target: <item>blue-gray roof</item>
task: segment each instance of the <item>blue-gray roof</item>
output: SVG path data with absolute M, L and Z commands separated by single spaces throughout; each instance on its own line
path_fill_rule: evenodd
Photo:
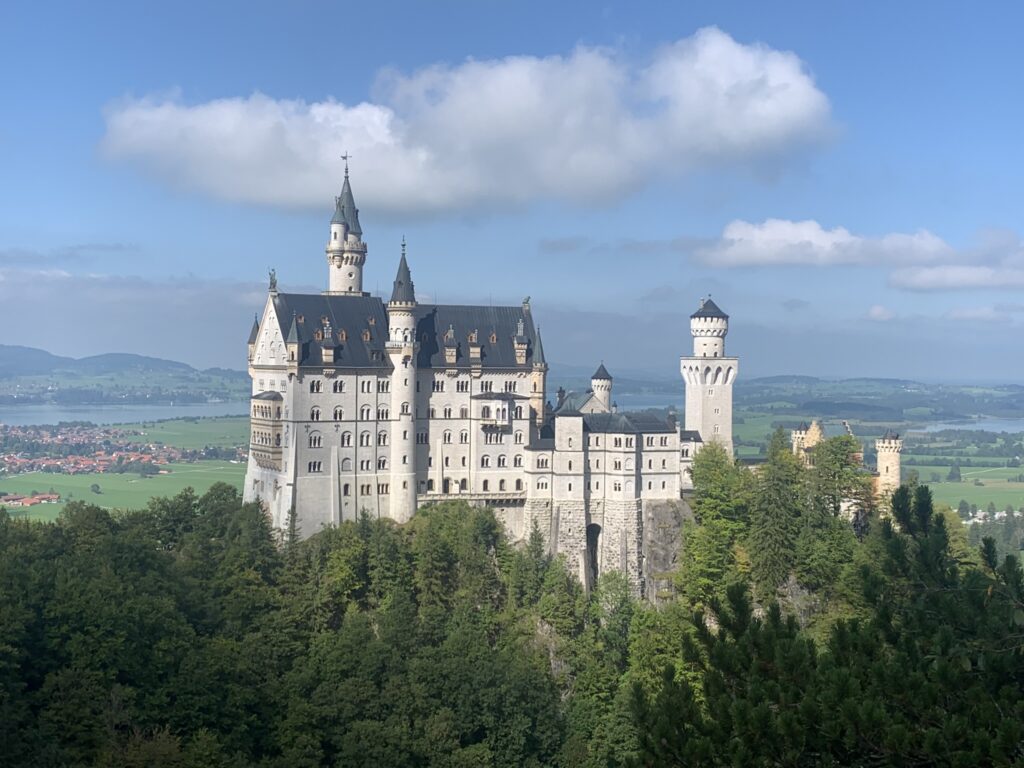
M 350 233 L 361 236 L 362 232 L 358 217 L 358 210 L 355 205 L 348 174 L 346 173 L 341 193 L 336 199 L 336 208 L 331 223 L 343 223 L 347 225 Z
M 649 433 L 675 433 L 675 428 L 666 421 L 652 414 L 640 412 L 624 413 L 588 413 L 582 415 L 584 430 L 589 432 L 634 434 Z
M 715 318 L 728 319 L 728 315 L 721 310 L 710 297 L 702 300 L 701 305 L 696 312 L 691 315 L 691 318 Z
M 257 315 L 254 319 L 254 323 L 251 330 L 248 341 L 249 344 L 253 344 L 257 341 L 259 332 L 259 319 Z
M 393 303 L 416 303 L 414 287 L 410 272 L 404 251 L 404 243 L 403 245 L 403 251 L 395 280 L 393 286 L 393 292 L 390 301 Z
M 592 375 L 591 380 L 612 380 L 611 374 L 610 375 L 602 362 L 596 372 Z
M 384 302 L 378 296 L 277 293 L 273 299 L 282 334 L 287 340 L 300 344 L 300 366 L 323 366 L 322 344 L 317 335 L 323 336 L 326 320 L 336 344 L 333 362 L 327 365 L 337 368 L 392 368 L 384 347 L 388 336 L 388 318 Z M 537 339 L 530 314 L 522 312 L 522 306 L 504 307 L 421 305 L 417 307 L 417 341 L 420 346 L 416 365 L 423 369 L 472 368 L 469 350 L 469 334 L 475 331 L 481 350 L 480 364 L 483 369 L 529 369 L 533 365 Z M 528 343 L 524 365 L 517 364 L 513 339 L 519 328 L 520 319 Z M 444 347 L 444 335 L 451 326 L 457 361 L 451 366 L 447 364 Z

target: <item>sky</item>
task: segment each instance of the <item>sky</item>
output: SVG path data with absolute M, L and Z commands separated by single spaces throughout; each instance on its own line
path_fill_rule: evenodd
M 35 346 L 68 356 L 131 351 L 208 366 L 244 368 L 247 331 L 266 300 L 268 268 L 275 268 L 283 291 L 320 291 L 327 286 L 324 246 L 347 151 L 368 254 L 363 288 L 389 296 L 404 235 L 418 298 L 430 302 L 516 304 L 529 295 L 550 361 L 583 369 L 603 361 L 614 374 L 678 377 L 678 358 L 691 348 L 687 317 L 708 293 L 731 317 L 727 351 L 741 358 L 741 375 L 875 376 L 961 382 L 1020 381 L 1024 355 L 1017 354 L 1024 316 L 1024 210 L 1022 206 L 1024 50 L 1017 39 L 1024 11 L 1018 4 L 798 2 L 313 2 L 33 2 L 0 3 L 0 343 Z

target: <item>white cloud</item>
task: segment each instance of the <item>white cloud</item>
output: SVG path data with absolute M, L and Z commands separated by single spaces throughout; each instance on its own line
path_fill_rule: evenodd
M 945 261 L 955 257 L 955 251 L 940 238 L 924 229 L 912 234 L 892 233 L 876 238 L 859 236 L 842 227 L 827 229 L 814 220 L 795 221 L 780 219 L 768 219 L 760 224 L 737 220 L 726 225 L 718 242 L 697 250 L 697 257 L 713 266 L 724 267 L 784 265 L 824 266 L 862 264 L 925 263 Z
M 323 207 L 337 188 L 341 153 L 349 149 L 356 159 L 356 193 L 361 205 L 389 211 L 442 211 L 523 203 L 541 198 L 581 203 L 619 199 L 656 177 L 681 174 L 695 168 L 758 165 L 825 139 L 830 131 L 830 104 L 796 55 L 759 45 L 742 45 L 717 28 L 707 28 L 656 51 L 645 66 L 632 65 L 616 50 L 580 47 L 566 56 L 519 56 L 430 67 L 410 74 L 388 71 L 378 77 L 375 100 L 350 106 L 336 101 L 276 100 L 261 94 L 186 105 L 177 95 L 126 100 L 108 107 L 102 149 L 109 156 L 135 165 L 163 179 L 223 199 L 270 205 Z
M 1015 289 L 1024 287 L 1024 269 L 999 265 L 993 266 L 966 264 L 955 264 L 951 265 L 926 267 L 914 267 L 897 270 L 890 275 L 890 284 L 896 287 L 918 291 L 937 291 L 983 289 Z
M 871 306 L 866 314 L 867 319 L 878 322 L 885 322 L 893 320 L 896 316 L 895 312 L 881 305 L 876 304 Z
M 952 320 L 1003 323 L 1010 322 L 1012 319 L 1009 314 L 991 306 L 984 306 L 980 307 L 960 308 L 951 310 L 946 317 Z

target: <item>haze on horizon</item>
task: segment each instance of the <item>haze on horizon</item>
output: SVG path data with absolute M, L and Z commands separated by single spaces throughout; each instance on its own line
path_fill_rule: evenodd
M 517 303 L 530 294 L 551 361 L 671 377 L 689 344 L 686 319 L 707 292 L 732 316 L 728 351 L 741 357 L 743 378 L 780 374 L 914 378 L 932 381 L 1013 381 L 1024 376 L 1024 360 L 1014 354 L 1024 319 L 1021 182 L 1024 54 L 1015 37 L 1023 12 L 1009 3 L 978 8 L 948 3 L 824 7 L 816 3 L 659 6 L 518 3 L 514 6 L 310 3 L 286 9 L 270 2 L 153 7 L 42 2 L 0 8 L 0 67 L 21 75 L 8 81 L 0 153 L 5 182 L 0 193 L 0 341 L 78 357 L 117 350 L 180 360 L 202 367 L 244 367 L 245 337 L 265 297 L 267 268 L 273 266 L 286 290 L 321 290 L 327 282 L 323 246 L 346 151 L 352 154 L 352 182 L 369 250 L 366 273 L 370 291 L 388 293 L 404 234 L 417 291 L 424 301 Z

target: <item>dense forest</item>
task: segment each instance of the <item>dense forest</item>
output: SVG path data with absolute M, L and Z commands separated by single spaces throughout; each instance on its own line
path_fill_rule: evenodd
M 405 526 L 368 518 L 300 540 L 295 532 L 280 542 L 257 506 L 243 503 L 229 485 L 152 501 L 146 510 L 116 515 L 77 501 L 52 525 L 0 517 L 0 764 L 16 766 L 637 766 L 1003 765 L 1024 764 L 1024 577 L 1014 556 L 1000 557 L 991 539 L 972 547 L 955 513 L 934 510 L 928 487 L 902 487 L 880 515 L 846 438 L 824 441 L 810 469 L 795 460 L 780 432 L 771 441 L 767 462 L 755 476 L 709 445 L 695 461 L 694 523 L 688 525 L 674 592 L 653 604 L 633 599 L 623 578 L 610 572 L 586 595 L 535 531 L 524 547 L 512 547 L 491 512 L 453 503 L 425 509 Z

